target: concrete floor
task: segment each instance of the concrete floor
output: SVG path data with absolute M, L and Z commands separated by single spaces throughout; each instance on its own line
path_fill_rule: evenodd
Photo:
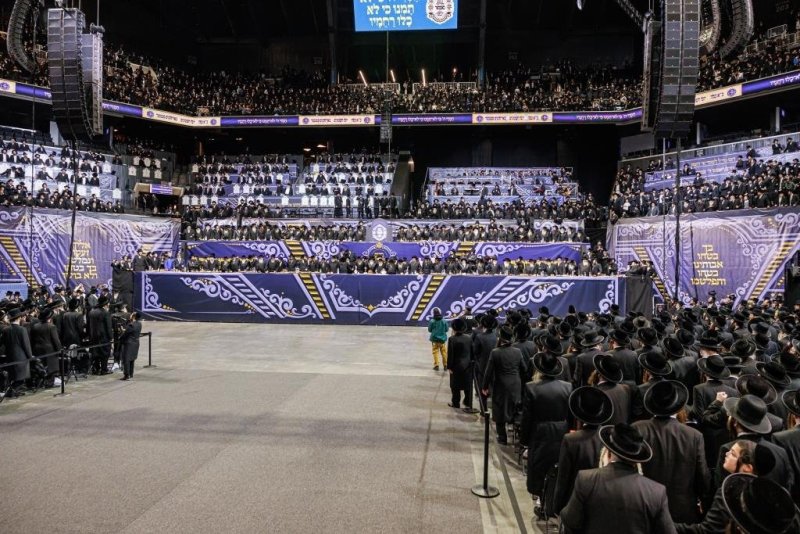
M 432 371 L 426 334 L 422 329 L 381 327 L 170 323 L 147 322 L 144 331 L 152 331 L 154 368 L 142 369 L 147 360 L 146 345 L 142 349 L 134 382 L 121 382 L 118 375 L 68 385 L 69 397 L 54 398 L 50 391 L 0 403 L 0 488 L 0 533 L 63 532 L 88 533 L 123 532 L 538 532 L 530 521 L 532 507 L 524 488 L 524 480 L 509 451 L 492 451 L 491 484 L 502 490 L 499 499 L 479 500 L 469 491 L 482 477 L 483 424 L 480 418 L 447 408 L 449 384 L 445 373 Z

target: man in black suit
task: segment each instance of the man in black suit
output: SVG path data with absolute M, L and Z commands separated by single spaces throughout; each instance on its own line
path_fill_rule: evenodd
M 555 490 L 553 500 L 553 510 L 561 510 L 567 503 L 573 491 L 574 483 L 579 471 L 596 468 L 599 464 L 600 454 L 602 446 L 597 433 L 599 426 L 607 422 L 613 414 L 613 406 L 609 397 L 601 390 L 594 387 L 586 386 L 574 390 L 569 399 L 569 408 L 574 418 L 583 423 L 581 429 L 566 434 L 562 441 L 558 462 L 558 469 Z
M 542 379 L 527 384 L 524 392 L 520 437 L 521 444 L 528 447 L 528 460 L 527 489 L 534 499 L 541 496 L 547 471 L 557 462 L 562 438 L 568 430 L 568 401 L 572 388 L 572 384 L 556 379 L 563 372 L 563 363 L 552 353 L 537 353 L 533 358 L 533 366 Z
M 455 318 L 452 323 L 453 335 L 448 338 L 447 349 L 448 357 L 446 367 L 450 375 L 451 401 L 448 405 L 453 408 L 459 408 L 461 401 L 461 394 L 463 390 L 463 411 L 472 411 L 473 372 L 472 341 L 467 333 L 468 325 L 464 318 Z
M 781 399 L 786 407 L 790 414 L 789 420 L 796 423 L 786 430 L 773 434 L 772 439 L 773 443 L 781 447 L 786 451 L 793 474 L 795 483 L 792 493 L 795 503 L 800 502 L 800 468 L 800 391 L 788 391 L 783 394 Z
M 590 376 L 594 370 L 594 357 L 601 352 L 600 345 L 605 341 L 605 337 L 594 330 L 585 333 L 580 339 L 580 345 L 583 350 L 579 355 L 575 357 L 575 372 L 573 378 L 573 386 L 578 387 L 588 385 Z
M 561 523 L 567 533 L 600 534 L 616 534 L 622 531 L 628 532 L 656 534 L 676 532 L 669 512 L 666 487 L 639 474 L 635 464 L 649 461 L 652 456 L 652 450 L 637 430 L 629 425 L 620 423 L 616 425 L 600 427 L 599 438 L 606 449 L 602 461 L 607 465 L 597 469 L 585 470 L 578 473 L 572 495 L 567 505 L 561 512 Z
M 720 355 L 713 355 L 697 361 L 698 370 L 708 379 L 703 383 L 694 386 L 693 404 L 688 409 L 689 418 L 699 423 L 698 427 L 703 435 L 706 453 L 707 464 L 713 464 L 716 460 L 716 456 L 720 446 L 730 439 L 726 428 L 719 428 L 714 426 L 703 424 L 703 415 L 708 407 L 716 400 L 717 393 L 724 392 L 730 397 L 738 397 L 740 392 L 723 381 L 730 377 L 732 371 L 725 365 L 725 361 Z
M 142 326 L 138 312 L 134 312 L 130 314 L 130 319 L 119 339 L 121 346 L 121 356 L 124 374 L 122 380 L 129 380 L 133 379 L 134 371 L 134 363 L 138 356 L 139 346 L 139 339 L 141 335 Z
M 102 296 L 98 299 L 97 306 L 90 311 L 88 317 L 88 326 L 91 345 L 103 345 L 91 349 L 92 355 L 92 373 L 101 375 L 108 374 L 108 362 L 111 352 L 110 342 L 113 338 L 111 315 L 108 310 L 108 297 Z
M 611 398 L 615 410 L 610 422 L 614 424 L 619 423 L 628 423 L 632 420 L 633 400 L 633 389 L 626 384 L 622 384 L 623 373 L 620 365 L 610 354 L 600 353 L 594 357 L 594 364 L 598 378 L 597 387 L 602 390 Z
M 610 336 L 610 350 L 609 352 L 620 365 L 623 372 L 623 383 L 633 387 L 641 383 L 641 371 L 636 352 L 630 349 L 630 338 L 627 333 L 620 329 L 615 329 Z
M 706 459 L 702 434 L 698 431 L 680 423 L 672 416 L 682 410 L 688 398 L 688 392 L 682 383 L 672 380 L 665 380 L 657 383 L 649 389 L 644 398 L 645 410 L 654 415 L 652 419 L 636 422 L 634 426 L 653 450 L 653 458 L 642 466 L 643 475 L 664 485 L 667 491 L 670 514 L 674 522 L 695 523 L 701 519 L 698 504 L 709 492 L 710 480 Z
M 10 310 L 7 315 L 8 320 L 10 324 L 2 331 L 2 339 L 5 357 L 0 362 L 5 363 L 14 363 L 17 364 L 7 367 L 11 384 L 8 396 L 13 397 L 24 395 L 20 390 L 25 382 L 30 376 L 30 362 L 33 357 L 28 330 L 20 324 L 26 313 L 22 308 L 18 307 Z

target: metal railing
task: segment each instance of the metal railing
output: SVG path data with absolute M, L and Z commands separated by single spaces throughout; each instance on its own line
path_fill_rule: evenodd
M 79 357 L 76 355 L 82 352 L 88 355 L 92 349 L 103 347 L 111 347 L 115 342 L 108 342 L 84 346 L 71 345 L 54 352 L 32 357 L 23 361 L 17 361 L 0 364 L 0 373 L 4 372 L 5 368 L 22 365 L 29 365 L 31 361 L 36 361 L 40 362 L 58 355 L 59 363 L 59 367 L 58 376 L 60 380 L 60 392 L 55 396 L 61 396 L 66 395 L 66 383 L 75 370 L 71 363 Z M 148 364 L 142 367 L 145 368 L 156 367 L 152 362 L 152 332 L 140 333 L 139 339 L 147 337 L 148 341 Z M 9 379 L 5 390 L 0 398 L 0 403 L 3 401 L 11 390 L 12 383 Z M 35 387 L 33 391 L 37 391 L 40 387 Z M 74 374 L 77 382 L 77 373 Z
M 424 88 L 428 89 L 446 89 L 461 92 L 472 91 L 477 90 L 477 82 L 430 82 L 426 83 L 412 83 L 412 93 L 416 93 L 420 89 Z

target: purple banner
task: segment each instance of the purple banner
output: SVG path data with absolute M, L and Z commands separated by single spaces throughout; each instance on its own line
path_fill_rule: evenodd
M 791 73 L 783 74 L 743 84 L 742 89 L 742 94 L 745 95 L 788 86 L 796 85 L 800 83 L 800 71 L 796 71 Z
M 298 126 L 300 117 L 296 116 L 229 116 L 221 118 L 221 126 L 226 127 L 257 126 Z
M 175 250 L 180 225 L 177 221 L 125 215 L 107 215 L 82 212 L 76 215 L 75 234 L 72 265 L 72 285 L 82 284 L 88 286 L 110 283 L 112 277 L 111 262 L 127 255 L 133 256 L 139 248 L 160 252 Z M 9 267 L 9 278 L 23 281 L 31 274 L 37 284 L 49 287 L 65 283 L 68 261 L 71 230 L 71 212 L 59 210 L 34 210 L 32 218 L 29 211 L 23 208 L 11 207 L 0 211 L 0 261 L 5 261 Z
M 128 116 L 138 117 L 142 117 L 142 108 L 139 106 L 109 101 L 103 101 L 103 109 L 110 112 L 117 113 Z
M 616 302 L 625 311 L 625 280 L 621 277 L 545 277 L 346 274 L 290 273 L 136 273 L 135 308 L 149 318 L 165 320 L 266 323 L 324 323 L 421 326 L 431 319 L 433 307 L 439 307 L 447 320 L 457 316 L 470 306 L 475 314 L 492 308 L 505 310 L 527 308 L 535 313 L 539 306 L 546 305 L 554 315 L 565 315 L 571 305 L 582 311 L 608 311 Z
M 609 122 L 627 122 L 641 119 L 642 115 L 641 107 L 623 112 L 607 112 L 603 111 L 591 112 L 575 112 L 569 113 L 557 112 L 553 114 L 553 121 L 558 122 L 602 123 Z
M 52 100 L 52 96 L 51 91 L 47 89 L 20 83 L 16 83 L 16 93 L 22 95 L 31 96 L 35 98 L 40 98 L 46 100 Z
M 306 256 L 326 260 L 347 251 L 359 256 L 367 257 L 376 254 L 385 256 L 410 259 L 415 256 L 419 258 L 446 258 L 457 251 L 460 256 L 495 256 L 501 261 L 506 259 L 515 260 L 519 259 L 530 260 L 562 258 L 577 261 L 581 260 L 581 251 L 589 245 L 577 243 L 470 243 L 433 241 L 411 242 L 361 242 L 339 241 L 304 241 L 299 243 Z M 195 241 L 186 243 L 188 256 L 207 257 L 211 256 L 224 257 L 274 256 L 281 259 L 288 259 L 292 254 L 292 248 L 284 241 Z
M 679 289 L 682 300 L 688 302 L 691 298 L 706 299 L 710 291 L 716 291 L 718 298 L 734 293 L 737 301 L 753 298 L 760 299 L 777 289 L 786 265 L 800 248 L 800 216 L 795 208 L 773 208 L 769 209 L 690 214 L 681 217 L 680 232 L 681 249 L 679 254 L 675 254 L 675 217 L 628 218 L 609 226 L 609 250 L 622 270 L 633 260 L 652 262 L 659 279 L 657 285 L 671 297 L 675 291 L 675 263 L 678 258 L 680 269 Z
M 472 124 L 472 114 L 400 114 L 392 116 L 392 124 L 403 125 L 412 125 L 425 124 L 429 125 L 442 124 Z

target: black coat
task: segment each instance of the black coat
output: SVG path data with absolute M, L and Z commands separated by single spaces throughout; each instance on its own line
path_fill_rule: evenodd
M 88 326 L 91 344 L 105 343 L 113 340 L 113 334 L 111 320 L 111 315 L 106 309 L 100 308 L 94 308 L 89 312 L 88 319 Z
M 723 500 L 721 487 L 715 494 L 711 505 L 701 523 L 693 524 L 676 524 L 676 529 L 679 534 L 710 534 L 725 533 L 727 527 L 732 520 L 731 516 L 728 512 Z
M 482 388 L 490 390 L 492 399 L 492 416 L 495 421 L 512 421 L 521 400 L 521 381 L 525 371 L 525 365 L 522 358 L 522 354 L 518 349 L 509 346 L 494 349 L 490 355 Z
M 597 433 L 598 427 L 592 426 L 585 426 L 580 430 L 564 435 L 561 445 L 558 460 L 558 470 L 554 498 L 553 497 L 554 510 L 561 510 L 567 503 L 573 491 L 574 483 L 579 471 L 589 469 L 593 469 L 599 467 L 600 453 L 602 446 Z
M 772 442 L 782 448 L 786 451 L 795 482 L 792 493 L 795 503 L 800 505 L 800 426 L 795 428 L 776 433 L 772 435 Z
M 20 381 L 30 378 L 30 372 L 29 361 L 33 356 L 28 332 L 25 327 L 18 324 L 11 324 L 4 329 L 2 333 L 2 339 L 5 349 L 5 361 L 2 363 L 18 363 L 14 365 L 5 368 L 9 373 L 11 381 Z
M 139 340 L 141 333 L 142 326 L 141 322 L 137 320 L 127 324 L 124 331 L 120 337 L 119 342 L 121 344 L 122 348 L 120 355 L 122 362 L 128 362 L 134 361 L 137 359 L 140 345 Z
M 568 400 L 572 390 L 572 384 L 545 376 L 542 380 L 526 384 L 521 422 L 520 439 L 521 443 L 529 447 L 527 486 L 530 493 L 540 495 L 547 471 L 557 462 L 562 438 L 568 430 Z
M 605 392 L 611 399 L 614 410 L 614 414 L 607 424 L 626 423 L 630 423 L 632 419 L 632 412 L 634 395 L 633 394 L 633 388 L 626 384 L 617 384 L 609 382 L 604 382 L 596 386 Z
M 627 348 L 617 348 L 610 353 L 622 368 L 623 376 L 623 382 L 632 386 L 642 383 L 642 376 L 641 367 L 639 363 L 637 353 Z
M 691 354 L 680 358 L 671 360 L 673 371 L 673 375 L 674 379 L 679 381 L 684 384 L 690 393 L 689 402 L 693 402 L 692 396 L 694 386 L 700 383 L 701 379 L 699 370 L 697 367 L 697 357 Z
M 30 340 L 33 353 L 36 357 L 60 351 L 62 347 L 58 334 L 56 325 L 49 323 L 44 323 L 40 322 L 31 327 Z M 59 353 L 45 358 L 42 363 L 47 369 L 47 373 L 57 373 L 59 370 Z
M 496 348 L 497 342 L 497 334 L 493 331 L 491 332 L 482 332 L 475 335 L 473 342 L 472 352 L 475 363 L 476 361 L 479 384 L 482 384 L 489 358 L 490 353 Z
M 593 361 L 594 356 L 601 352 L 596 349 L 590 349 L 579 354 L 575 359 L 575 372 L 573 378 L 573 384 L 577 387 L 588 385 L 589 378 L 595 369 Z
M 85 327 L 85 320 L 82 313 L 76 311 L 72 311 L 64 314 L 61 324 L 60 339 L 63 345 L 68 348 L 73 344 L 80 346 L 83 338 Z
M 576 479 L 572 495 L 566 507 L 560 511 L 561 521 L 566 533 L 599 534 L 648 534 L 675 533 L 675 528 L 669 513 L 666 489 L 663 485 L 657 483 L 639 474 L 634 466 L 620 461 L 602 468 L 580 471 Z
M 447 369 L 451 371 L 450 380 L 451 388 L 462 390 L 472 387 L 473 372 L 472 341 L 470 336 L 466 334 L 457 334 L 449 337 L 447 345 Z
M 636 422 L 635 426 L 653 450 L 653 458 L 642 465 L 643 474 L 649 478 L 664 485 L 667 490 L 671 518 L 676 522 L 691 523 L 699 521 L 698 502 L 707 495 L 711 482 L 706 460 L 703 437 L 699 431 L 682 424 L 670 417 L 655 417 L 649 420 Z

